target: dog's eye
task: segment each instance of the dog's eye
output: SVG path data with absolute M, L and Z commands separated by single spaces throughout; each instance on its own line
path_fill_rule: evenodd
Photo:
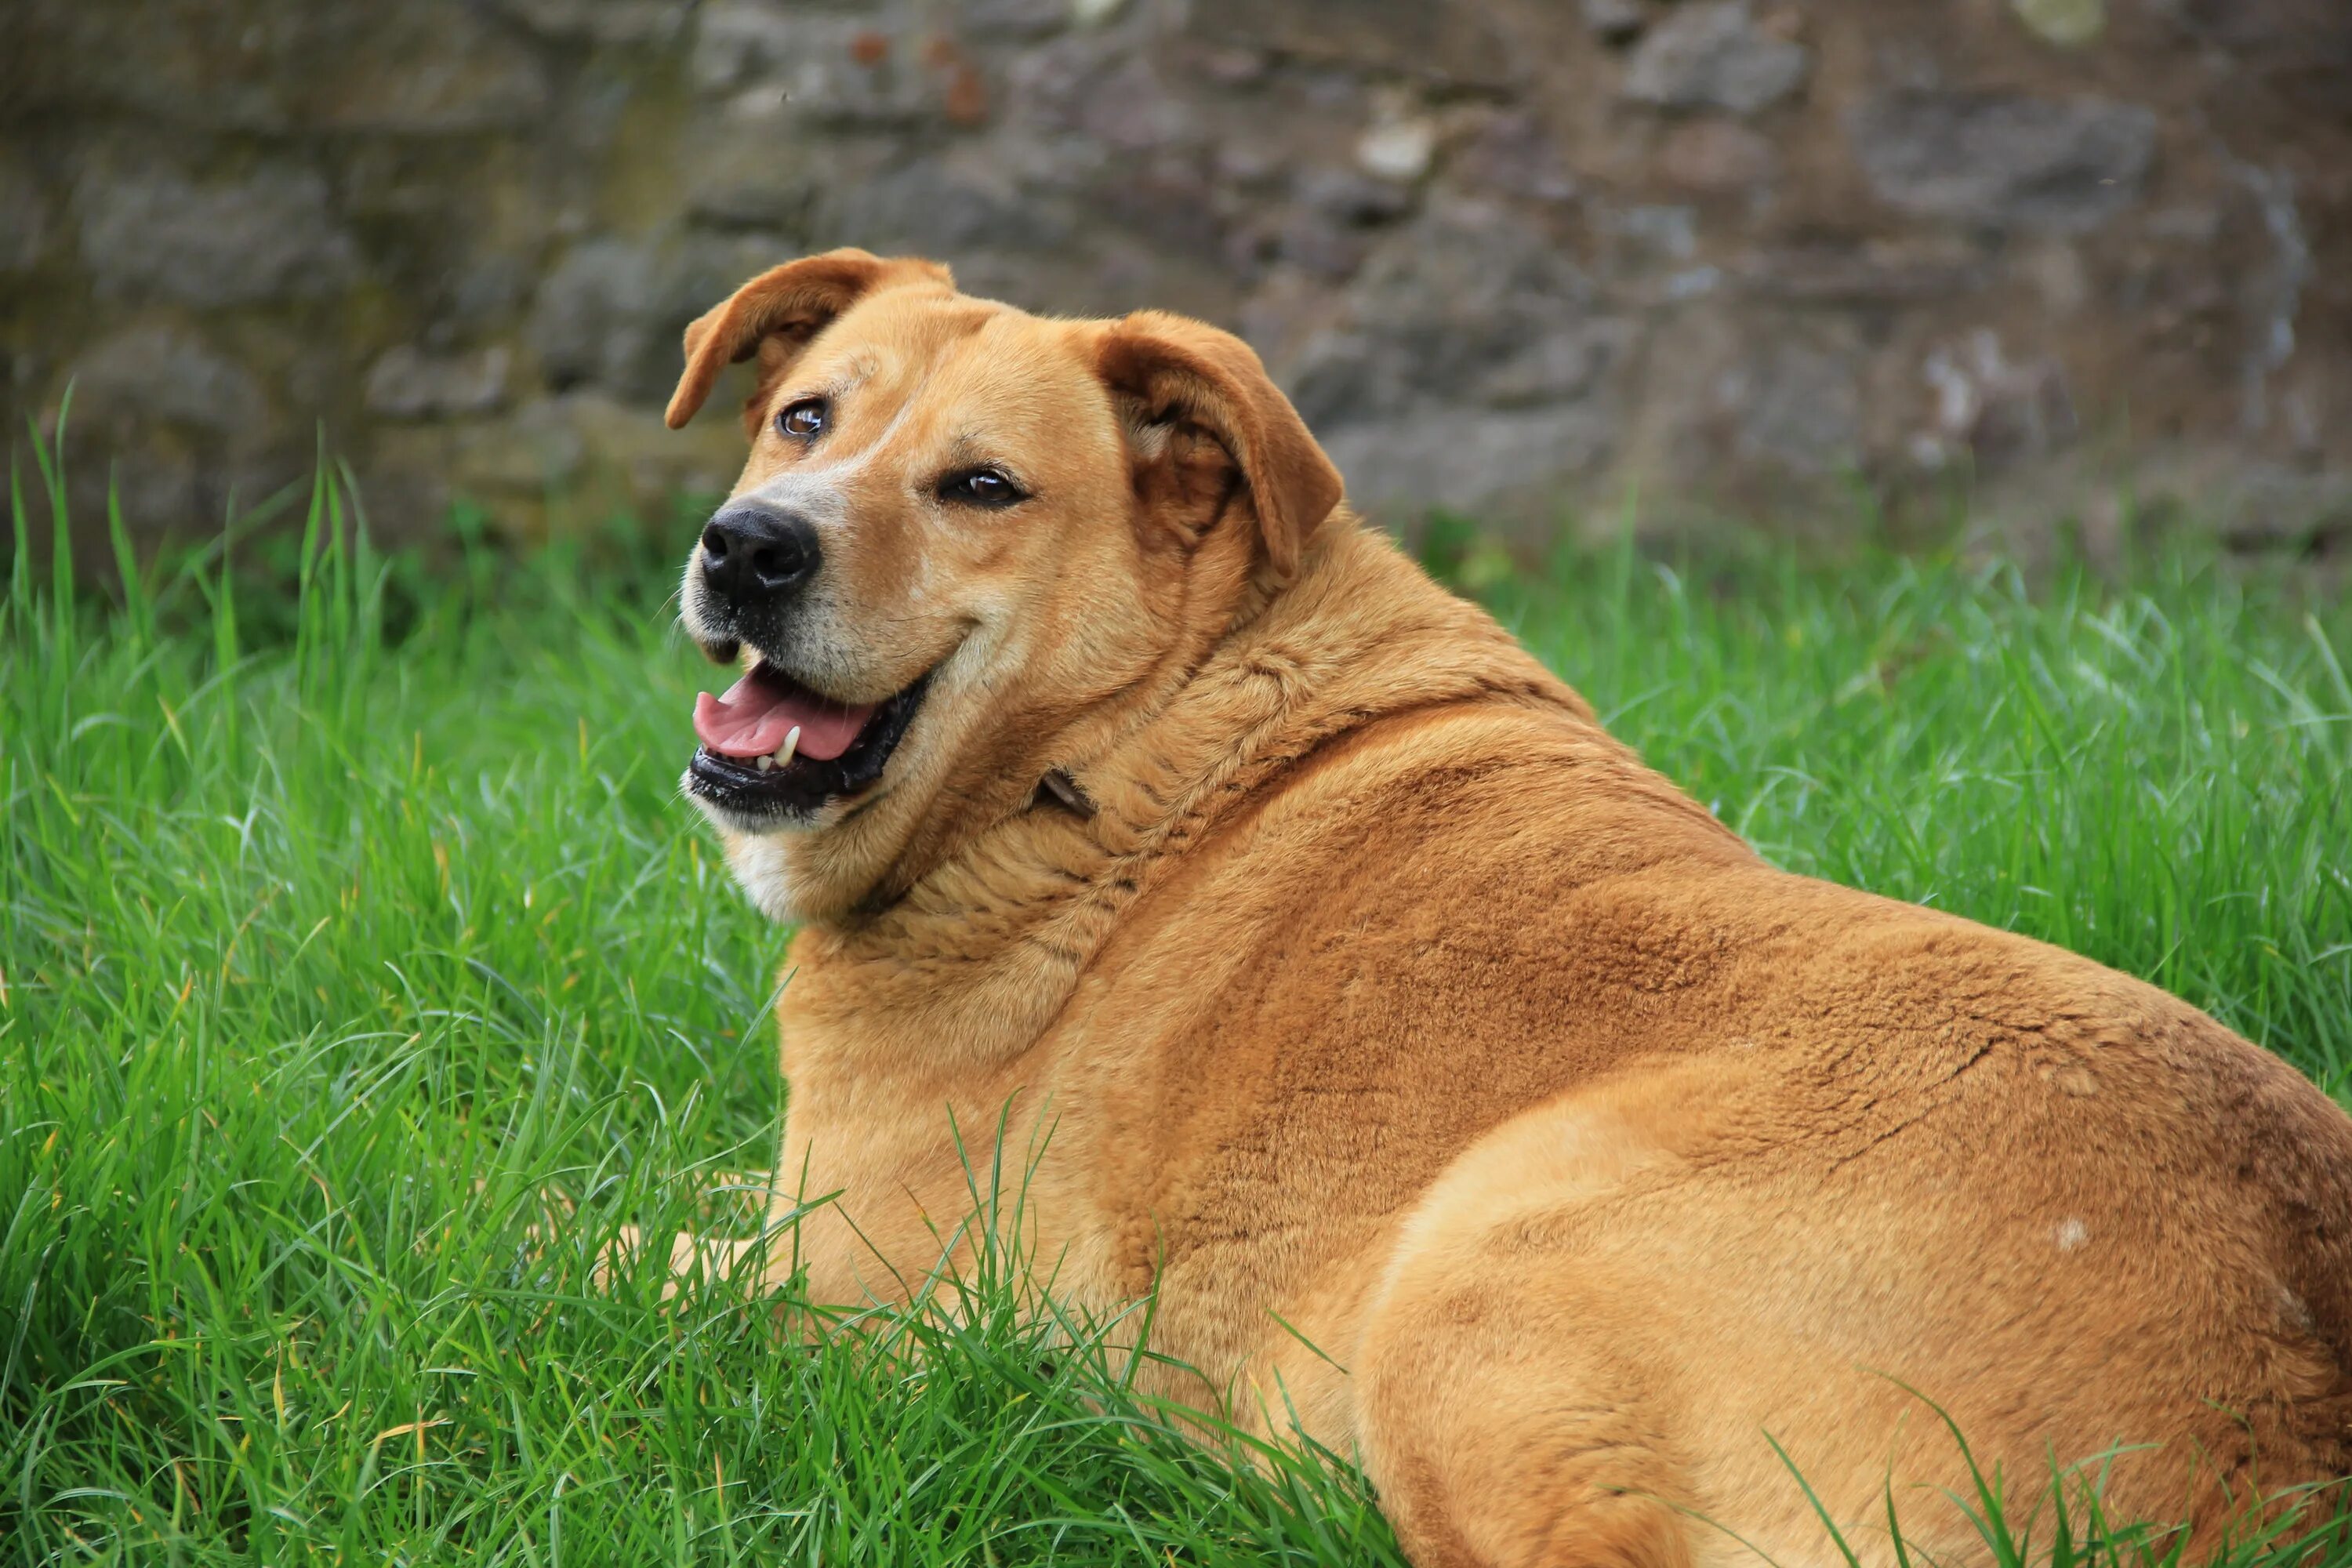
M 778 414 L 775 423 L 780 433 L 787 437 L 801 439 L 811 438 L 822 432 L 827 423 L 828 407 L 824 399 L 806 399 L 789 405 Z
M 993 468 L 981 468 L 952 474 L 940 482 L 938 492 L 942 500 L 992 508 L 1009 507 L 1027 497 L 1004 473 Z

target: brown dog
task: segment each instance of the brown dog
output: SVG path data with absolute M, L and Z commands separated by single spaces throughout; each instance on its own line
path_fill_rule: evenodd
M 1003 1125 L 1008 1167 L 1036 1155 L 1023 1238 L 1065 1300 L 1107 1312 L 1158 1290 L 1156 1338 L 1234 1413 L 1360 1456 L 1417 1563 L 1696 1563 L 1746 1556 L 1730 1533 L 1792 1563 L 1825 1556 L 1819 1522 L 1765 1436 L 1776 1438 L 1860 1548 L 1883 1552 L 1889 1486 L 1917 1546 L 1955 1548 L 1967 1528 L 1925 1485 L 1963 1480 L 1959 1454 L 1919 1396 L 1936 1401 L 2015 1489 L 2121 1444 L 2105 1485 L 2112 1512 L 2192 1521 L 2210 1542 L 2253 1493 L 2352 1469 L 2352 1121 L 2284 1065 L 2158 990 L 2034 941 L 1776 870 L 1600 729 L 1578 696 L 1346 510 L 1339 477 L 1244 344 L 1202 324 L 1150 311 L 1115 321 L 1045 320 L 957 293 L 942 268 L 840 250 L 766 272 L 691 326 L 670 425 L 690 418 L 728 362 L 757 357 L 749 465 L 687 566 L 685 624 L 744 679 L 701 707 L 688 784 L 758 905 L 800 925 L 779 1013 L 791 1100 L 779 1184 L 840 1198 L 803 1223 L 798 1254 L 823 1300 L 893 1300 L 934 1265 Z

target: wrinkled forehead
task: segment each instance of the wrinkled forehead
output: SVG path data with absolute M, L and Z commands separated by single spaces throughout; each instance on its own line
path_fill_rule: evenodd
M 853 308 L 824 331 L 779 387 L 785 399 L 821 395 L 835 403 L 839 438 L 863 450 L 883 441 L 923 448 L 945 442 L 975 447 L 974 456 L 1014 457 L 1014 448 L 1076 441 L 1111 431 L 1108 397 L 1085 355 L 1081 324 L 1041 319 L 994 302 L 905 290 L 877 296 Z

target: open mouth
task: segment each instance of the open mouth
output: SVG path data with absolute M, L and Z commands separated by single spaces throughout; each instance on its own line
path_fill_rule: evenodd
M 829 801 L 859 794 L 877 782 L 920 702 L 929 673 L 879 704 L 846 705 L 813 691 L 761 660 L 721 696 L 698 695 L 693 721 L 700 742 L 686 778 L 690 792 L 715 805 L 747 817 L 781 819 L 811 815 Z

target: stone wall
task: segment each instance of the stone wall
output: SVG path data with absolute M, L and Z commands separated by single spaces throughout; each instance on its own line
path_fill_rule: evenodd
M 1062 313 L 1164 305 L 1232 325 L 1256 343 L 1342 463 L 1359 500 L 1405 523 L 1431 504 L 1534 519 L 1640 488 L 1649 509 L 1854 517 L 1857 488 L 1886 504 L 1948 491 L 1956 474 L 2031 510 L 2139 489 L 2191 491 L 2215 526 L 2269 537 L 2343 528 L 2352 465 L 2352 8 L 2342 0 L 9 0 L 0 10 L 0 335 L 12 427 L 49 416 L 72 382 L 79 452 L 116 457 L 129 513 L 142 528 L 211 527 L 227 504 L 307 471 L 320 434 L 359 471 L 380 528 L 416 527 L 460 495 L 529 530 L 554 498 L 574 511 L 724 485 L 740 439 L 727 420 L 673 436 L 658 425 L 683 323 L 753 269 L 846 242 L 949 259 L 969 289 Z

